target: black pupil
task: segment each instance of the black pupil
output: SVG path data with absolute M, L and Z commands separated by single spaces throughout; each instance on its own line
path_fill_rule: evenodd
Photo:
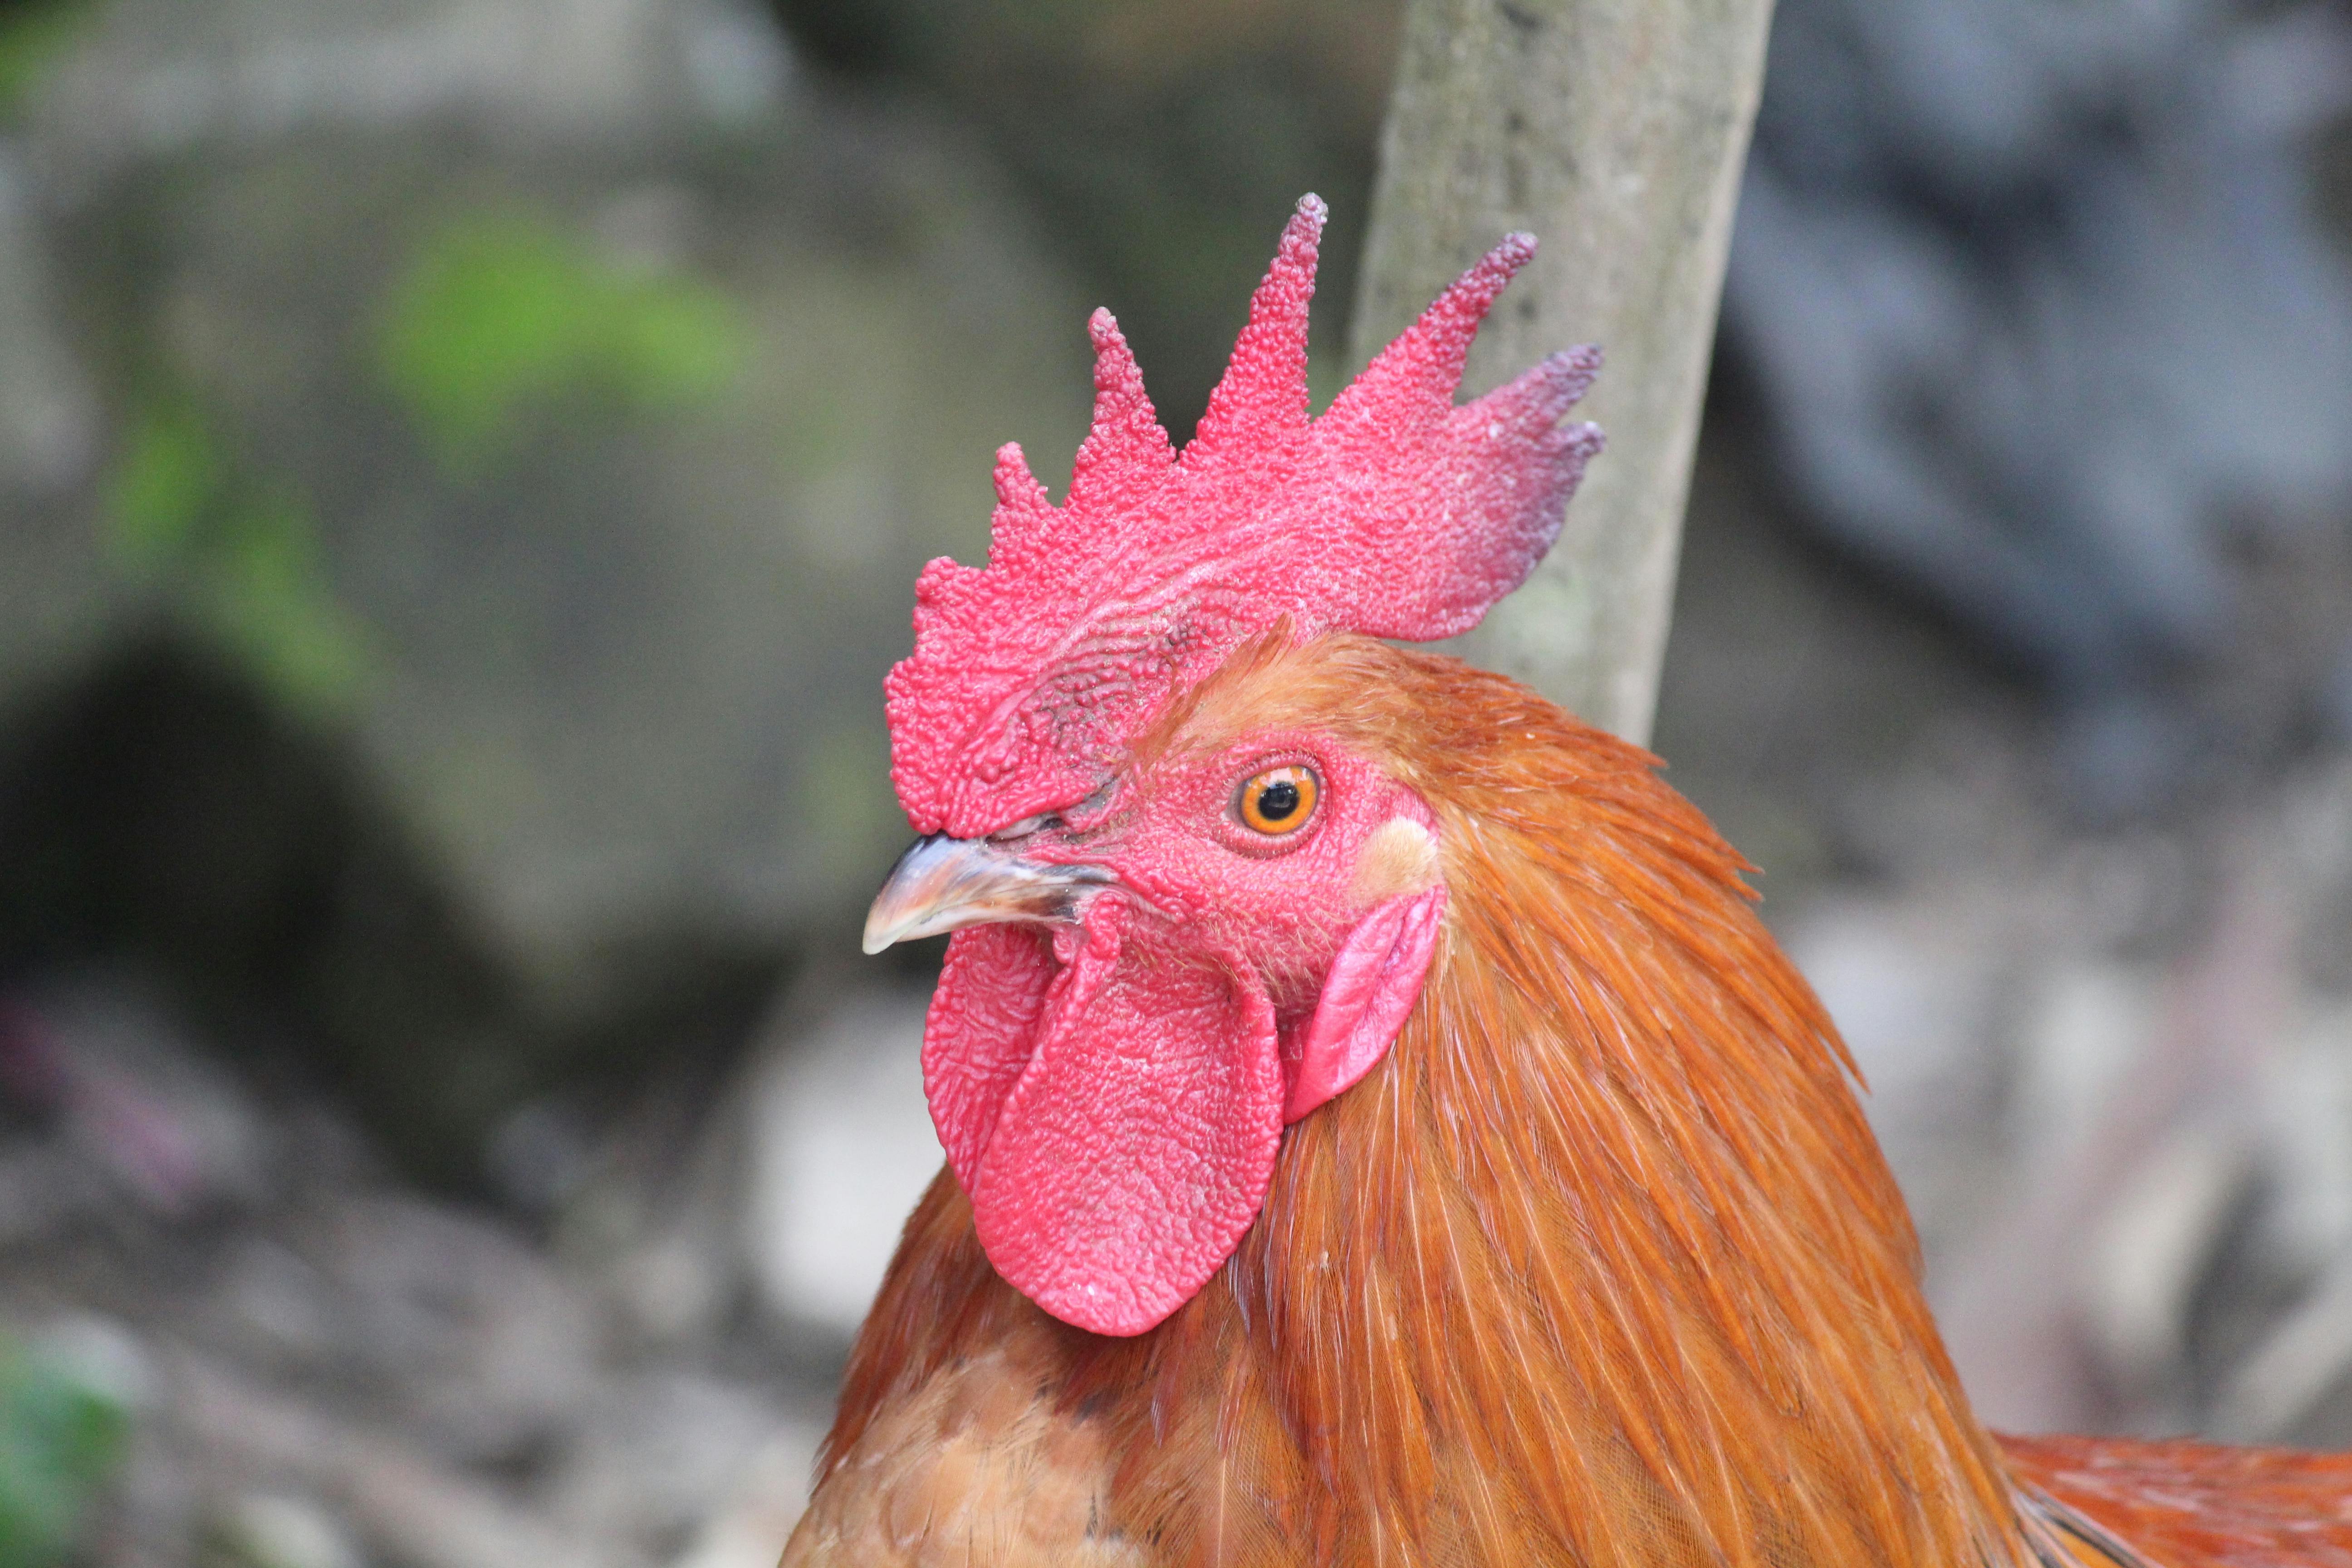
M 1260 816 L 1269 821 L 1279 822 L 1290 816 L 1298 809 L 1301 800 L 1300 792 L 1295 781 L 1285 779 L 1271 783 L 1265 786 L 1258 798 L 1257 808 Z

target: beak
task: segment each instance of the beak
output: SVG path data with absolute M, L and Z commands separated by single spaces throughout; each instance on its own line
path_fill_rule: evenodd
M 1109 871 L 1093 865 L 1052 865 L 1026 859 L 984 839 L 958 839 L 934 834 L 913 844 L 900 858 L 870 909 L 864 933 L 864 952 L 873 955 L 899 942 L 928 937 L 977 923 L 1016 921 L 1047 922 L 1072 920 L 1082 893 L 1114 881 Z

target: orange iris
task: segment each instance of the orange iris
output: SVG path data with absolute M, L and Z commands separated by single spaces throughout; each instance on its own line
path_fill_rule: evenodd
M 1242 784 L 1236 802 L 1236 814 L 1243 824 L 1256 832 L 1274 837 L 1286 836 L 1298 830 L 1310 819 L 1319 795 L 1319 782 L 1313 770 L 1298 765 L 1284 765 L 1257 773 Z

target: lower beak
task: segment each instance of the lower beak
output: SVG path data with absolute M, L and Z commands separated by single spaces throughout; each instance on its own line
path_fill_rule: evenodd
M 864 933 L 864 952 L 873 955 L 897 942 L 922 938 L 980 923 L 1015 921 L 1052 922 L 1074 919 L 1082 894 L 1112 882 L 1111 873 L 1094 865 L 1052 865 L 1026 859 L 984 839 L 958 839 L 936 834 L 919 840 L 900 858 L 870 909 Z

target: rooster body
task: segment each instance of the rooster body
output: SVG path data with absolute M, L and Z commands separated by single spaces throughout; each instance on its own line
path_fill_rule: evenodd
M 1915 1233 L 1853 1094 L 1853 1069 L 1816 998 L 1755 917 L 1738 855 L 1628 747 L 1507 679 L 1377 639 L 1438 636 L 1525 576 L 1598 437 L 1559 422 L 1591 363 L 1559 360 L 1478 405 L 1451 405 L 1470 331 L 1516 260 L 1468 276 L 1309 432 L 1299 374 L 1317 205 L 1302 205 L 1196 445 L 1234 445 L 1242 411 L 1282 434 L 1247 457 L 1268 484 L 1315 479 L 1321 436 L 1360 468 L 1381 454 L 1343 439 L 1364 405 L 1423 432 L 1421 472 L 1386 490 L 1336 476 L 1346 505 L 1286 521 L 1301 551 L 1381 555 L 1383 507 L 1435 558 L 1407 616 L 1362 603 L 1369 571 L 1265 570 L 1263 519 L 1228 511 L 1186 531 L 1167 488 L 1088 489 L 1139 432 L 1131 363 L 1098 317 L 1098 413 L 1068 512 L 1102 511 L 1161 554 L 1081 582 L 1106 526 L 999 534 L 988 574 L 1051 584 L 1058 622 L 1023 646 L 971 578 L 934 578 L 892 697 L 899 793 L 926 837 L 879 900 L 868 940 L 958 927 L 926 1038 L 927 1086 L 951 1161 L 916 1212 L 853 1357 L 811 1506 L 784 1558 L 802 1565 L 1577 1564 L 1581 1568 L 2141 1568 L 2352 1564 L 2352 1458 L 1991 1438 L 1973 1420 L 1919 1289 Z M 1137 468 L 1221 496 L 1219 469 Z M 1001 467 L 1005 510 L 1043 505 Z

